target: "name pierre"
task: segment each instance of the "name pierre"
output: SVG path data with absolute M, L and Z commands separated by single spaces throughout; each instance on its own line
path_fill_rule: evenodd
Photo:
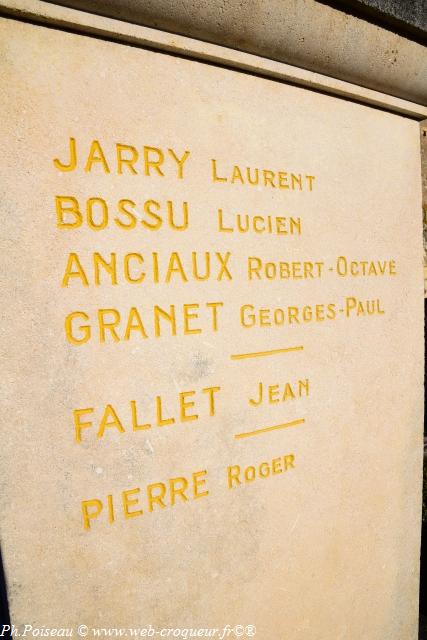
M 117 493 L 81 501 L 81 508 L 83 528 L 87 531 L 106 524 L 112 524 L 118 520 L 129 520 L 177 506 L 192 501 L 205 498 L 210 495 L 208 470 L 203 469 L 192 472 L 184 476 L 172 477 L 165 480 L 148 484 L 142 487 L 134 487 Z M 295 468 L 295 454 L 287 454 L 245 466 L 237 464 L 227 466 L 225 472 L 225 480 L 228 490 L 244 487 L 251 483 L 282 475 Z

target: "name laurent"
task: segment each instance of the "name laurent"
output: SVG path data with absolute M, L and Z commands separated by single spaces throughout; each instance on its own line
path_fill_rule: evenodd
M 281 170 L 276 170 L 248 166 L 244 167 L 237 165 L 221 165 L 217 159 L 211 159 L 211 178 L 212 182 L 236 184 L 247 186 L 260 186 L 288 190 L 313 191 L 315 176 L 301 173 L 291 173 Z

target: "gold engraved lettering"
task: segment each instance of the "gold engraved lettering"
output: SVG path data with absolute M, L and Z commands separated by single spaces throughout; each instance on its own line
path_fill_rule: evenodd
M 262 259 L 258 257 L 253 256 L 247 258 L 247 274 L 248 280 L 292 280 L 321 279 L 324 272 L 324 262 L 305 261 L 303 262 L 298 261 L 288 262 L 281 261 L 277 262 L 266 262 Z
M 252 482 L 257 479 L 265 479 L 275 475 L 281 474 L 291 469 L 295 468 L 295 457 L 292 453 L 287 455 L 278 457 L 270 461 L 265 461 L 244 467 L 239 464 L 227 466 L 227 484 L 229 490 Z
M 152 428 L 152 425 L 160 427 L 197 421 L 201 419 L 211 418 L 216 415 L 217 403 L 217 397 L 221 390 L 221 386 L 211 386 L 199 390 L 191 389 L 180 391 L 169 399 L 157 394 L 147 407 L 142 407 L 140 402 L 132 400 L 120 408 L 115 407 L 111 404 L 98 408 L 91 407 L 74 409 L 73 414 L 74 435 L 76 443 L 81 443 L 83 439 L 87 440 L 93 431 L 92 437 L 102 438 L 107 437 L 111 429 L 119 433 L 144 431 Z M 143 417 L 151 417 L 151 421 L 143 422 Z
M 222 183 L 237 184 L 244 186 L 261 186 L 276 189 L 288 189 L 296 191 L 312 191 L 315 179 L 313 175 L 298 173 L 291 173 L 263 168 L 243 167 L 239 165 L 233 165 L 227 168 L 221 167 L 218 159 L 211 159 L 211 179 L 213 183 L 218 182 Z
M 258 235 L 268 234 L 279 235 L 302 235 L 302 223 L 301 218 L 255 214 L 226 214 L 223 209 L 219 208 L 217 212 L 217 228 L 220 233 L 254 233 Z
M 165 204 L 153 199 L 143 201 L 141 208 L 143 213 L 139 214 L 134 210 L 138 205 L 131 199 L 120 199 L 116 206 L 117 212 L 111 212 L 112 207 L 107 201 L 99 197 L 88 198 L 83 208 L 75 196 L 61 195 L 55 197 L 55 201 L 57 225 L 58 229 L 76 229 L 85 224 L 93 231 L 101 231 L 109 227 L 117 227 L 124 230 L 132 230 L 138 228 L 138 221 L 147 231 L 157 231 L 164 227 L 180 232 L 189 229 L 189 204 L 184 201 L 180 206 L 168 199 Z
M 137 146 L 120 142 L 115 144 L 115 170 L 118 175 L 126 174 L 131 175 L 143 174 L 148 177 L 155 176 L 163 177 L 168 174 L 173 173 L 177 179 L 184 179 L 184 166 L 190 155 L 190 151 L 186 150 L 180 153 L 171 148 L 163 150 L 159 147 L 144 145 L 140 154 Z M 99 140 L 91 140 L 84 169 L 87 174 L 97 168 L 107 174 L 111 173 L 114 162 L 113 157 L 107 162 L 106 154 Z M 69 137 L 68 148 L 65 153 L 66 159 L 65 163 L 56 157 L 53 162 L 54 167 L 62 172 L 70 172 L 79 168 L 79 157 L 76 138 Z
M 120 512 L 125 520 L 142 516 L 144 512 L 148 514 L 160 511 L 178 504 L 184 504 L 191 500 L 196 500 L 209 496 L 209 491 L 206 486 L 208 474 L 207 470 L 203 469 L 184 476 L 173 477 L 164 482 L 160 481 L 151 483 L 142 488 L 136 487 L 122 491 L 116 499 L 113 494 L 108 494 L 105 499 L 95 498 L 81 501 L 81 508 L 83 527 L 86 531 L 92 529 L 94 522 L 102 516 L 104 505 L 107 506 L 108 513 L 105 519 L 108 524 L 113 524 L 117 519 L 115 515 L 115 501 L 119 501 L 122 508 Z
M 308 378 L 303 380 L 297 380 L 293 382 L 279 383 L 267 386 L 262 382 L 258 383 L 255 394 L 247 400 L 251 406 L 259 406 L 264 403 L 271 404 L 276 404 L 308 396 L 309 394 L 309 382 Z

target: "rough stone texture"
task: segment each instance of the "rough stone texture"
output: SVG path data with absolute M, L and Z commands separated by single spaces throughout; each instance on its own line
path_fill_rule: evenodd
M 339 0 L 338 4 L 342 4 L 344 11 L 347 6 L 357 6 L 363 9 L 374 10 L 376 14 L 386 19 L 391 18 L 402 23 L 402 24 L 416 29 L 425 34 L 427 33 L 427 0 Z
M 62 0 L 58 4 L 194 37 L 292 64 L 423 104 L 427 104 L 427 49 L 421 45 L 382 28 L 312 0 L 199 0 L 182 0 L 176 2 L 168 0 Z
M 323 640 L 415 640 L 416 634 L 422 451 L 423 292 L 420 205 L 419 124 L 411 119 L 277 82 L 163 54 L 1 18 L 0 23 L 1 63 L 2 228 L 1 273 L 3 370 L 0 525 L 13 622 L 18 625 L 113 627 L 214 627 L 256 624 L 256 639 Z M 143 220 L 142 203 L 150 198 L 160 202 L 163 217 L 166 200 L 190 203 L 190 225 L 187 231 L 118 228 L 111 219 L 107 229 L 57 228 L 54 195 L 75 196 L 81 204 L 91 197 L 105 198 L 117 218 L 116 201 L 131 198 Z M 218 159 L 220 176 L 229 175 L 234 164 L 315 175 L 314 191 L 273 187 L 212 182 L 210 159 Z M 183 281 L 175 272 L 170 283 L 163 280 L 169 252 L 178 251 L 187 269 L 191 252 L 229 252 L 233 280 Z M 239 309 L 249 303 L 260 309 L 336 304 L 334 320 L 303 321 L 274 326 L 241 327 Z M 222 207 L 230 224 L 236 213 L 302 217 L 302 235 L 219 233 L 217 207 Z M 207 469 L 209 496 L 148 510 L 146 485 L 185 476 Z M 277 262 L 325 261 L 322 279 L 248 281 L 247 257 Z M 220 385 L 214 417 L 198 399 L 198 421 L 155 426 L 155 396 L 163 396 L 165 416 L 177 415 L 177 393 Z M 147 278 L 138 285 L 125 281 L 121 265 L 116 286 L 102 269 L 100 286 L 95 286 L 91 262 L 96 252 L 119 263 L 128 252 L 144 254 Z M 229 489 L 225 477 L 228 465 L 255 465 L 288 454 L 295 455 L 295 469 Z M 118 309 L 124 319 L 132 306 L 140 310 L 149 337 L 144 339 L 135 324 L 128 342 L 121 323 L 118 343 L 108 331 L 103 345 L 93 319 L 97 309 Z M 173 337 L 162 319 L 163 336 L 154 339 L 153 305 L 176 305 L 177 312 L 189 303 L 202 305 L 199 319 L 188 321 L 203 333 L 183 336 L 181 315 Z M 249 405 L 259 383 L 271 385 L 309 378 L 310 396 L 256 407 Z M 334 269 L 339 255 L 354 260 L 396 260 L 397 276 L 339 277 Z M 89 315 L 93 331 L 90 341 L 76 346 L 65 339 L 64 318 L 76 309 Z M 116 143 L 134 145 L 140 154 L 135 175 L 125 168 L 121 176 L 115 169 Z M 143 174 L 143 145 L 165 150 L 165 176 Z M 347 297 L 379 301 L 384 314 L 368 316 L 342 313 Z M 85 152 L 98 139 L 112 168 L 107 175 L 98 162 L 89 173 L 84 171 Z M 77 253 L 88 272 L 88 287 L 77 276 L 61 287 L 69 253 Z M 137 488 L 144 515 L 126 519 L 120 501 L 122 491 Z M 100 498 L 105 508 L 87 532 L 82 526 L 81 501 Z M 52 159 L 64 160 L 69 137 L 77 139 L 79 169 L 61 173 Z M 93 425 L 83 429 L 81 444 L 74 440 L 73 409 L 94 408 Z M 103 438 L 96 435 L 105 405 L 114 406 L 126 429 L 121 433 L 110 421 Z M 191 151 L 183 180 L 177 179 L 168 148 Z M 305 350 L 239 360 L 229 356 L 301 345 Z M 235 435 L 299 419 L 306 423 L 238 440 Z M 202 309 L 206 301 L 223 301 L 216 332 Z M 138 423 L 151 422 L 152 427 L 132 432 L 129 401 L 138 402 Z M 161 284 L 154 283 L 149 260 L 158 252 L 162 273 Z M 107 494 L 114 498 L 115 522 L 108 523 Z
M 157 51 L 169 53 L 193 60 L 241 71 L 287 83 L 379 108 L 422 121 L 427 115 L 427 106 L 318 73 L 314 71 L 215 44 L 160 30 L 66 7 L 47 3 L 42 0 L 0 0 L 0 5 L 5 15 L 18 19 L 83 34 Z

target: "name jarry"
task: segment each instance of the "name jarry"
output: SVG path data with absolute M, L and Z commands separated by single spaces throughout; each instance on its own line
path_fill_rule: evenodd
M 55 196 L 57 226 L 61 229 L 76 229 L 84 225 L 95 231 L 101 231 L 111 226 L 127 231 L 137 229 L 148 231 L 158 231 L 163 227 L 178 232 L 187 230 L 190 222 L 190 207 L 187 201 L 177 203 L 170 199 L 162 202 L 156 198 L 150 198 L 137 202 L 132 198 L 121 198 L 113 203 L 98 195 L 83 201 L 71 194 Z M 188 173 L 187 164 L 191 164 L 190 151 L 144 145 L 134 145 L 122 143 L 102 143 L 95 139 L 88 144 L 82 144 L 70 136 L 65 151 L 52 161 L 55 169 L 63 173 L 78 171 L 109 174 L 141 176 L 158 180 L 162 178 L 184 180 Z M 218 233 L 244 233 L 290 235 L 301 235 L 301 219 L 295 216 L 273 215 L 269 212 L 226 212 L 222 207 L 216 211 Z M 261 186 L 294 191 L 313 190 L 315 176 L 288 172 L 233 165 L 228 176 L 218 176 L 217 160 L 212 159 L 210 182 Z
M 140 147 L 128 144 L 116 143 L 102 146 L 98 140 L 92 140 L 89 146 L 83 147 L 83 154 L 75 138 L 70 137 L 67 148 L 63 155 L 64 161 L 56 157 L 53 161 L 55 168 L 62 172 L 71 172 L 82 168 L 84 172 L 89 173 L 95 170 L 108 174 L 115 172 L 119 175 L 125 173 L 133 175 L 143 174 L 148 177 L 152 175 L 163 177 L 173 175 L 179 179 L 184 179 L 184 167 L 190 157 L 190 151 L 186 150 L 178 152 L 171 148 L 164 150 L 158 147 L 145 145 Z M 109 148 L 110 153 L 105 152 L 104 148 Z M 111 146 L 115 148 L 111 153 Z
M 69 252 L 63 267 L 61 284 L 63 288 L 142 283 L 167 284 L 214 281 L 227 283 L 233 280 L 233 257 L 230 251 L 195 251 L 171 250 L 166 254 L 153 248 L 150 252 L 137 250 L 84 253 Z M 153 305 L 146 308 L 133 306 L 123 310 L 110 307 L 87 312 L 79 309 L 67 314 L 64 324 L 66 338 L 70 344 L 81 345 L 94 339 L 100 343 L 195 334 L 218 331 L 224 304 L 220 301 L 192 302 L 183 304 Z M 211 420 L 216 416 L 222 387 L 216 386 L 182 390 L 171 396 L 162 393 L 154 396 L 148 404 L 135 399 L 123 403 L 109 402 L 99 406 L 81 406 L 72 411 L 75 443 L 80 444 L 91 439 L 103 439 L 109 436 L 143 432 L 156 428 L 171 428 L 204 420 Z M 172 232 L 174 237 L 188 230 L 196 213 L 185 198 L 181 203 L 169 198 L 144 197 L 138 200 L 124 196 L 112 202 L 98 194 L 84 199 L 66 194 L 55 196 L 56 226 L 60 233 L 73 232 L 83 227 L 97 234 L 112 227 L 119 232 Z M 95 139 L 83 144 L 71 136 L 62 153 L 52 161 L 55 169 L 63 173 L 76 172 L 136 176 L 152 179 L 158 184 L 164 179 L 183 181 L 194 161 L 188 149 L 119 143 L 102 143 Z M 112 524 L 119 518 L 130 519 L 209 496 L 208 470 L 201 465 L 197 470 L 122 491 L 80 501 L 84 529 L 90 530 L 97 520 Z M 269 211 L 235 212 L 221 207 L 208 213 L 219 234 L 244 234 L 285 236 L 302 235 L 302 223 L 298 216 L 281 213 L 277 216 Z M 214 183 L 296 191 L 312 191 L 316 180 L 313 175 L 224 164 L 212 159 L 210 180 Z M 294 468 L 295 455 L 289 454 L 247 465 L 231 464 L 224 469 L 224 486 L 229 490 L 285 473 Z M 269 384 L 261 381 L 247 400 L 252 407 L 283 402 L 309 395 L 309 380 Z M 258 258 L 248 258 L 256 280 L 263 267 Z M 303 269 L 310 277 L 314 268 L 311 264 Z

